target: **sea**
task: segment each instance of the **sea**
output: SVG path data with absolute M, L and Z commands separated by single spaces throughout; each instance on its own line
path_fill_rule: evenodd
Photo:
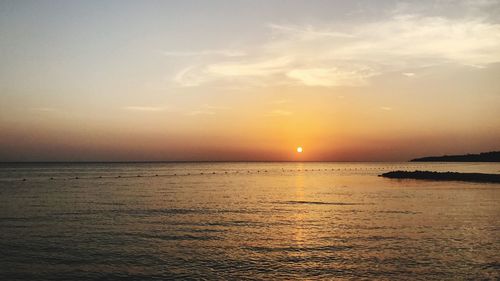
M 208 163 L 0 163 L 0 280 L 500 280 L 500 184 L 388 179 L 377 175 L 394 170 L 417 170 L 500 173 L 500 163 L 408 163 L 262 162 Z

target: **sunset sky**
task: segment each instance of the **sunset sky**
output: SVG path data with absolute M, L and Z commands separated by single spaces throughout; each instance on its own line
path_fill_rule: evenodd
M 382 161 L 407 160 L 418 156 L 478 152 L 500 149 L 500 1 L 488 0 L 464 1 L 198 1 L 10 1 L 0 0 L 0 161 L 106 161 L 189 160 Z M 303 153 L 297 153 L 297 146 L 303 146 Z

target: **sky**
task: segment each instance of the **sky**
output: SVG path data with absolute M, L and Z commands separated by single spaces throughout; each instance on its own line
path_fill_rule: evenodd
M 0 161 L 405 161 L 419 156 L 471 153 L 500 149 L 500 1 L 490 0 L 460 1 L 240 1 L 12 1 L 0 0 Z M 303 147 L 303 153 L 296 153 L 299 146 Z

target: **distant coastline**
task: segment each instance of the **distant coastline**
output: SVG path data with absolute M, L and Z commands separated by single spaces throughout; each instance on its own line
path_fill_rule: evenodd
M 500 151 L 493 151 L 491 152 L 485 152 L 477 154 L 455 155 L 434 156 L 430 156 L 426 157 L 412 159 L 410 162 L 500 162 Z

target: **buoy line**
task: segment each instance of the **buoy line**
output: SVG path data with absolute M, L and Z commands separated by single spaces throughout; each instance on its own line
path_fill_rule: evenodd
M 102 176 L 102 175 L 95 177 L 84 177 L 78 176 L 62 178 L 54 177 L 50 177 L 47 179 L 53 181 L 56 180 L 63 180 L 106 179 L 117 179 L 121 178 L 125 179 L 130 178 L 143 178 L 162 177 L 193 176 L 198 174 L 189 172 L 190 173 L 182 174 L 175 173 L 173 174 L 150 174 L 124 175 Z M 331 168 L 330 171 L 359 171 L 382 170 L 402 169 L 410 171 L 420 167 L 370 167 L 362 169 L 355 168 L 349 167 L 344 168 Z M 329 171 L 329 169 L 289 169 L 281 168 L 281 170 L 276 170 L 277 173 L 298 172 L 303 173 L 307 172 L 324 171 Z M 204 172 L 199 172 L 198 176 L 199 175 L 220 175 L 239 174 L 240 171 L 228 172 L 229 171 L 218 172 L 214 171 L 210 172 Z M 255 174 L 268 173 L 270 170 L 254 170 L 256 171 L 247 170 L 247 174 Z M 26 177 L 21 179 L 16 179 L 24 182 L 29 180 Z M 38 180 L 42 178 L 35 178 Z M 271 173 L 274 171 L 270 171 Z

